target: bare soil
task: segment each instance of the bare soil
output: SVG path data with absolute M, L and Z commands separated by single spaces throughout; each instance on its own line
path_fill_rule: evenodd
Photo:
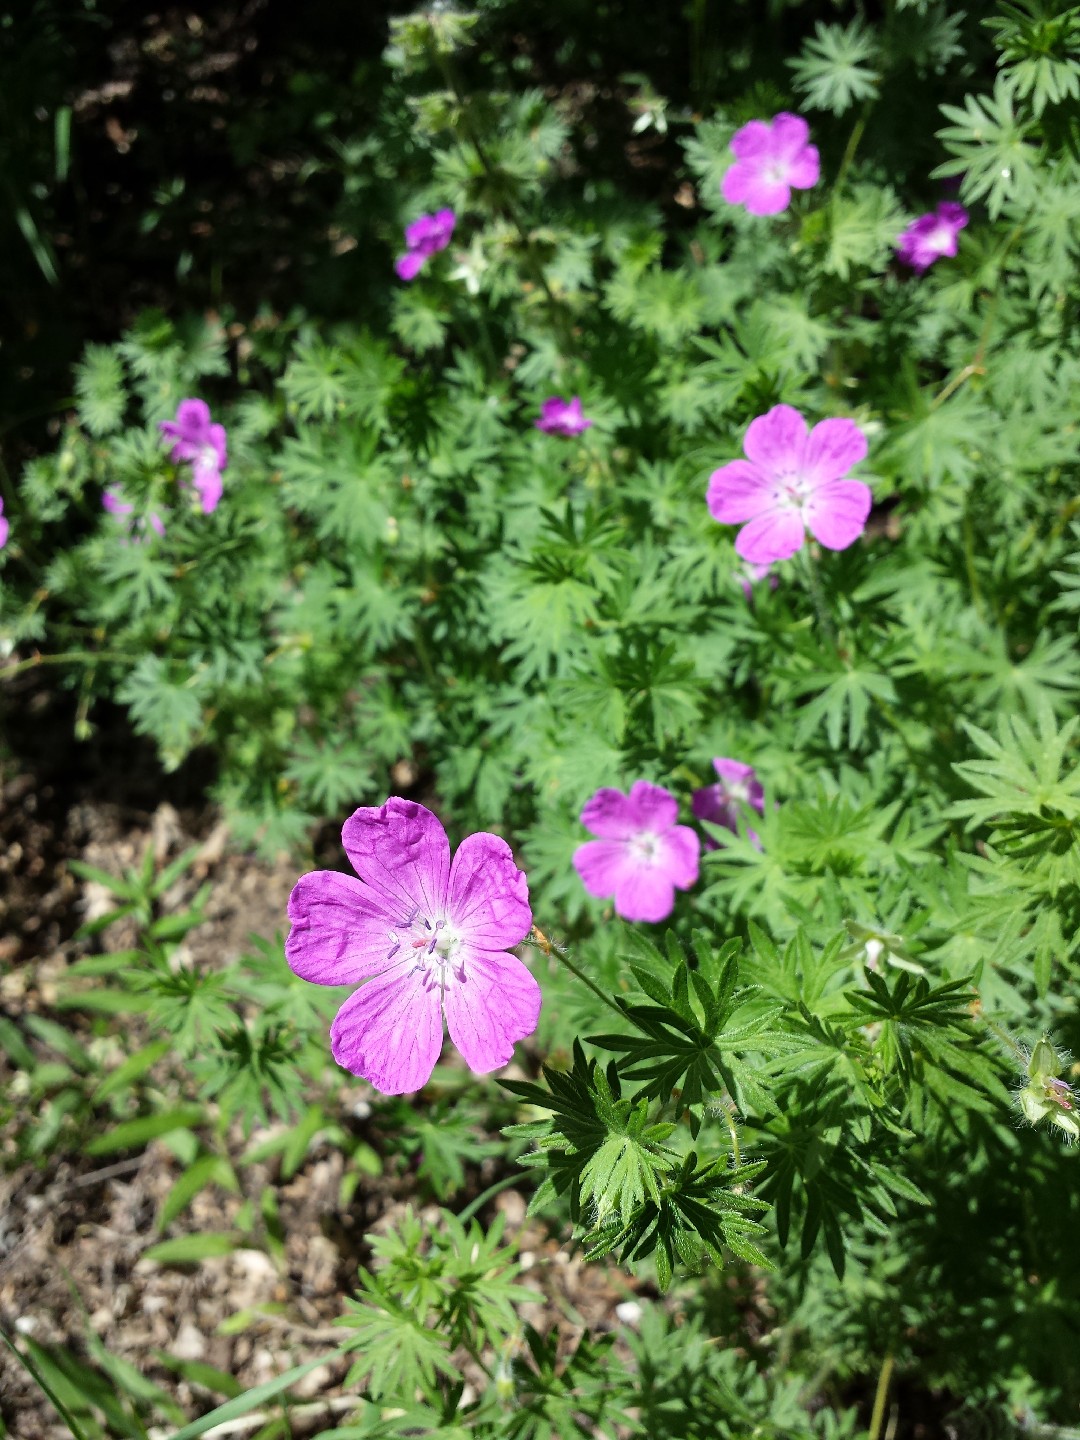
M 242 1205 L 272 1186 L 277 1198 L 283 1244 L 279 1254 L 249 1248 L 187 1266 L 162 1265 L 142 1255 L 160 1236 L 154 1216 L 184 1167 L 164 1139 L 120 1160 L 88 1158 L 70 1146 L 41 1160 L 18 1163 L 17 1135 L 26 1131 L 25 1078 L 0 1054 L 0 1080 L 8 1098 L 0 1144 L 0 1322 L 5 1330 L 93 1363 L 93 1338 L 175 1398 L 190 1419 L 225 1398 L 177 1372 L 168 1361 L 208 1364 L 249 1387 L 335 1348 L 343 1334 L 332 1326 L 368 1252 L 363 1236 L 393 1224 L 408 1203 L 419 1204 L 414 1177 L 397 1164 L 365 1182 L 344 1211 L 338 1203 L 344 1157 L 329 1144 L 315 1149 L 292 1179 L 282 1180 L 278 1159 L 240 1166 L 238 1157 L 271 1132 L 226 1137 L 243 1194 L 209 1186 L 170 1229 L 170 1235 L 230 1231 Z M 57 1021 L 86 1045 L 103 1043 L 80 1013 L 52 1008 L 70 965 L 90 952 L 121 948 L 135 938 L 129 922 L 121 921 L 90 942 L 75 937 L 80 924 L 110 907 L 107 889 L 72 873 L 73 858 L 115 875 L 140 862 L 148 844 L 163 862 L 194 843 L 201 847 L 198 862 L 166 898 L 166 909 L 183 910 L 204 878 L 213 884 L 205 920 L 185 941 L 195 962 L 223 966 L 248 949 L 252 933 L 269 937 L 285 928 L 285 904 L 297 872 L 294 861 L 269 864 L 230 850 L 217 813 L 199 798 L 198 775 L 161 776 L 147 753 L 121 726 L 87 747 L 73 746 L 64 702 L 30 688 L 12 722 L 23 743 L 21 760 L 0 762 L 0 1014 L 14 1022 L 36 1013 Z M 558 1330 L 569 1347 L 586 1326 L 595 1332 L 618 1326 L 614 1307 L 632 1296 L 632 1280 L 584 1262 L 542 1226 L 525 1220 L 526 1197 L 511 1188 L 497 1196 L 485 1216 L 504 1210 L 537 1302 L 524 1306 L 521 1319 L 543 1331 Z M 65 1440 L 69 1433 L 31 1378 L 6 1349 L 0 1353 L 0 1417 L 17 1440 Z M 290 1416 L 299 1437 L 343 1422 L 351 1403 L 340 1387 L 349 1362 L 338 1359 L 312 1370 L 293 1390 L 304 1404 Z M 341 1099 L 351 1109 L 371 1096 L 367 1086 L 345 1080 Z M 261 1312 L 239 1333 L 222 1333 L 222 1324 L 244 1309 Z M 476 1195 L 492 1182 L 492 1162 L 486 1160 L 469 1179 Z M 111 1062 L 153 1036 L 138 1034 L 139 1017 Z M 228 1433 L 255 1434 L 255 1420 Z M 122 1016 L 109 1029 L 132 1028 L 131 1018 Z

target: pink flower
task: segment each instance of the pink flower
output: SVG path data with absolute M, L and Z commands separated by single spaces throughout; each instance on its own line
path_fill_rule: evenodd
M 818 149 L 808 143 L 808 124 L 798 115 L 782 112 L 771 121 L 753 120 L 738 130 L 731 139 L 730 147 L 737 159 L 724 176 L 721 188 L 723 197 L 729 204 L 744 205 L 750 214 L 761 216 L 781 213 L 790 205 L 792 188 L 805 189 L 816 184 L 821 173 Z
M 159 428 L 163 435 L 175 441 L 169 455 L 174 463 L 190 462 L 192 466 L 192 482 L 199 495 L 203 514 L 210 514 L 220 501 L 222 490 L 221 472 L 227 467 L 226 431 L 222 425 L 212 423 L 209 407 L 202 399 L 188 398 L 179 403 L 175 421 L 160 422 Z
M 718 783 L 695 790 L 692 799 L 693 813 L 697 818 L 725 828 L 735 834 L 739 834 L 739 805 L 748 805 L 764 814 L 764 792 L 753 767 L 729 758 L 720 757 L 712 760 L 719 779 Z M 747 839 L 760 849 L 759 837 L 753 829 L 747 828 Z M 706 849 L 719 848 L 713 839 L 705 838 Z
M 143 543 L 147 537 L 145 532 L 149 526 L 160 538 L 165 535 L 165 526 L 160 516 L 155 512 L 148 512 L 145 516 L 141 516 L 134 520 L 129 520 L 127 526 L 127 535 L 138 543 Z M 107 487 L 102 496 L 102 506 L 109 513 L 119 518 L 129 517 L 133 514 L 134 506 L 124 498 L 122 490 L 118 487 Z
M 794 408 L 781 404 L 751 422 L 743 442 L 747 459 L 730 462 L 711 474 L 706 499 L 713 518 L 722 524 L 745 524 L 734 545 L 740 557 L 756 565 L 787 559 L 803 545 L 806 528 L 826 548 L 840 550 L 849 547 L 863 531 L 872 503 L 871 489 L 863 482 L 842 478 L 867 455 L 867 440 L 855 422 L 845 418 L 824 419 L 808 433 L 805 419 Z
M 778 575 L 771 573 L 771 564 L 766 563 L 760 564 L 744 562 L 742 573 L 738 575 L 739 584 L 748 603 L 752 604 L 754 587 L 768 577 L 770 590 L 775 590 L 779 583 Z
M 535 1030 L 541 1005 L 540 987 L 522 962 L 505 951 L 525 938 L 532 920 L 525 875 L 516 868 L 509 845 L 496 835 L 480 833 L 467 836 L 451 862 L 447 835 L 437 818 L 420 804 L 392 796 L 382 807 L 359 807 L 344 825 L 341 841 L 360 879 L 330 871 L 308 872 L 295 885 L 287 908 L 292 927 L 284 950 L 290 967 L 302 978 L 323 985 L 363 985 L 342 1004 L 330 1030 L 334 1060 L 387 1095 L 418 1091 L 428 1081 L 443 1045 L 443 1013 L 452 1039 L 472 1070 L 484 1074 L 508 1063 L 515 1043 Z
M 566 401 L 558 396 L 553 396 L 543 402 L 540 418 L 535 422 L 535 427 L 547 433 L 568 437 L 575 437 L 594 424 L 592 420 L 584 416 L 581 399 L 577 395 Z
M 597 898 L 614 897 L 616 913 L 627 920 L 656 922 L 665 919 L 673 909 L 675 888 L 688 889 L 698 878 L 700 842 L 692 828 L 677 824 L 677 799 L 664 788 L 638 779 L 626 795 L 614 788 L 601 788 L 587 802 L 580 816 L 582 824 L 599 838 L 579 846 L 572 859 L 587 891 Z
M 969 215 L 963 206 L 954 202 L 943 202 L 932 212 L 919 217 L 899 236 L 896 247 L 899 260 L 922 275 L 940 257 L 957 255 L 959 232 L 969 223 Z
M 412 281 L 431 255 L 446 248 L 450 241 L 456 222 L 455 213 L 449 209 L 444 209 L 432 214 L 424 214 L 404 229 L 407 251 L 395 263 L 395 271 L 401 280 Z
M 0 497 L 0 549 L 4 548 L 7 542 L 9 535 L 9 522 L 3 513 L 3 501 Z

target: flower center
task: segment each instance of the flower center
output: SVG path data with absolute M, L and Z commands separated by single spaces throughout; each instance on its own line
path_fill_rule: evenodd
M 792 470 L 779 473 L 776 478 L 777 498 L 782 507 L 801 511 L 810 496 L 810 488 L 805 478 L 800 472 Z
M 452 970 L 460 980 L 464 978 L 463 960 L 457 957 L 460 950 L 460 936 L 442 917 L 430 917 L 422 913 L 419 906 L 414 906 L 387 934 L 388 945 L 387 960 L 399 958 L 409 964 L 414 971 L 422 971 L 444 988 Z
M 1072 1091 L 1067 1083 L 1056 1078 L 1052 1078 L 1045 1081 L 1047 1099 L 1065 1110 L 1070 1111 L 1074 1108 L 1072 1100 Z
M 764 177 L 769 183 L 777 185 L 787 183 L 789 168 L 786 162 L 776 160 L 764 167 Z
M 652 864 L 657 860 L 659 852 L 659 837 L 650 833 L 640 833 L 631 837 L 628 842 L 629 848 L 634 858 L 647 864 Z

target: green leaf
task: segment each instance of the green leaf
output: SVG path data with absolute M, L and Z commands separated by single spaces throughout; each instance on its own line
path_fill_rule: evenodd
M 223 1256 L 232 1253 L 235 1249 L 250 1247 L 251 1237 L 240 1232 L 216 1233 L 212 1231 L 198 1234 L 189 1234 L 156 1243 L 143 1251 L 143 1258 L 156 1261 L 161 1264 L 185 1264 L 196 1263 L 204 1259 Z
M 95 1156 L 109 1154 L 119 1150 L 140 1148 L 152 1140 L 179 1128 L 192 1129 L 205 1122 L 205 1111 L 201 1105 L 185 1105 L 166 1112 L 144 1116 L 124 1122 L 105 1134 L 90 1141 L 84 1148 L 84 1153 Z

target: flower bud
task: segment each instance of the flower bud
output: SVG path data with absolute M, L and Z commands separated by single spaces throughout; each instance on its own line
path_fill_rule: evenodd
M 1027 1066 L 1028 1082 L 1019 1092 L 1018 1100 L 1025 1118 L 1034 1126 L 1045 1120 L 1060 1131 L 1070 1140 L 1080 1139 L 1080 1102 L 1068 1083 L 1060 1078 L 1063 1062 L 1050 1042 L 1044 1037 L 1035 1045 Z

